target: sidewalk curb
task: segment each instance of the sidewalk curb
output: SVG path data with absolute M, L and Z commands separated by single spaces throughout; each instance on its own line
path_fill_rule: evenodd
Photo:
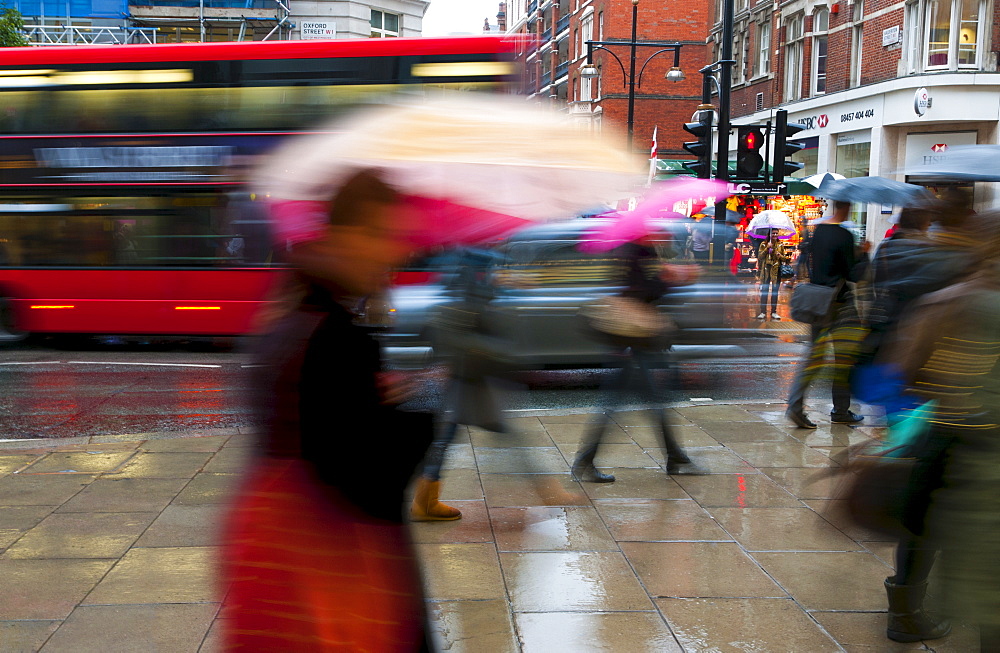
M 0 451 L 10 450 L 51 448 L 76 445 L 97 444 L 103 444 L 119 442 L 132 442 L 165 439 L 175 439 L 193 437 L 252 435 L 258 433 L 260 429 L 248 427 L 230 428 L 200 429 L 181 431 L 162 431 L 126 434 L 112 435 L 99 435 L 64 438 L 38 438 L 0 441 Z
M 51 438 L 13 439 L 0 442 L 0 452 L 8 450 L 39 449 L 91 444 L 104 444 L 118 442 L 132 442 L 163 439 L 174 439 L 194 437 L 253 435 L 258 433 L 259 429 L 255 427 L 199 429 L 180 431 L 161 431 L 114 435 L 99 435 L 64 438 Z M 510 411 L 514 417 L 543 417 L 592 414 L 603 412 L 600 408 L 595 407 L 588 409 L 527 409 Z M 785 402 L 772 402 L 757 400 L 721 400 L 719 401 L 692 401 L 671 403 L 665 408 L 685 408 L 698 406 L 751 405 L 785 407 Z M 629 406 L 617 411 L 621 412 L 649 410 L 648 406 Z

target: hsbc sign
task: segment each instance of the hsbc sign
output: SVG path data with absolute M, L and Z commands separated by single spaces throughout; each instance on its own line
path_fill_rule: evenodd
M 806 131 L 816 131 L 828 133 L 838 133 L 873 127 L 881 125 L 882 109 L 882 98 L 872 97 L 864 100 L 832 104 L 808 113 L 791 114 L 788 121 L 806 125 Z M 802 134 L 806 136 L 815 134 Z
M 829 122 L 829 118 L 827 114 L 820 114 L 801 117 L 795 117 L 789 121 L 805 125 L 806 130 L 813 130 L 818 128 L 822 128 L 827 126 Z
M 951 146 L 977 144 L 977 132 L 971 132 L 946 132 L 911 134 L 906 136 L 906 146 L 905 163 L 906 167 L 923 165 L 938 162 L 945 156 Z

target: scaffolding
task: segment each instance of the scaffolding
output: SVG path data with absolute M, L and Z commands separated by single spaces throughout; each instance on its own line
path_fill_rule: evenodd
M 126 19 L 144 26 L 33 25 L 25 25 L 24 33 L 30 45 L 41 46 L 107 44 L 123 45 L 132 44 L 156 44 L 160 29 L 153 25 L 196 26 L 199 31 L 199 41 L 206 42 L 207 31 L 206 27 L 211 24 L 239 24 L 239 31 L 234 40 L 244 41 L 249 34 L 252 41 L 256 27 L 266 29 L 273 21 L 273 26 L 260 40 L 290 38 L 293 25 L 290 21 L 291 13 L 287 0 L 267 0 L 268 5 L 272 3 L 275 9 L 274 18 L 258 16 L 205 16 L 206 4 L 218 6 L 213 0 L 200 0 L 197 7 L 197 15 L 182 15 L 180 11 L 176 16 L 131 16 Z M 254 8 L 255 0 L 246 0 L 245 10 Z M 178 4 L 177 9 L 188 8 Z M 160 1 L 157 6 L 165 6 Z
M 157 29 L 153 28 L 121 27 L 52 26 L 46 25 L 25 26 L 24 33 L 30 45 L 45 46 L 66 45 L 113 44 L 121 45 L 126 44 L 155 44 Z

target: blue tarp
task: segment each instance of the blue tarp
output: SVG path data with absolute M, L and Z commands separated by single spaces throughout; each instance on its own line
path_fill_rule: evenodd
M 21 14 L 27 18 L 34 18 L 41 17 L 58 19 L 68 16 L 72 18 L 119 18 L 128 15 L 128 0 L 10 0 L 9 5 L 19 10 Z

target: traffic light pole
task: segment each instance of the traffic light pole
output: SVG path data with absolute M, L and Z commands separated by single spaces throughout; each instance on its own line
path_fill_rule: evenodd
M 722 15 L 721 57 L 718 62 L 719 70 L 719 105 L 718 118 L 716 179 L 729 180 L 729 136 L 731 127 L 730 120 L 730 93 L 732 82 L 732 68 L 735 63 L 733 56 L 734 22 L 735 4 L 734 0 L 723 0 Z M 716 206 L 712 246 L 712 259 L 714 264 L 721 267 L 726 264 L 726 222 L 727 198 L 723 198 Z
M 732 82 L 732 68 L 735 62 L 733 58 L 734 0 L 723 0 L 722 18 L 721 57 L 719 64 L 719 103 L 717 164 L 716 179 L 729 180 L 728 162 L 729 158 L 730 106 L 730 93 Z

